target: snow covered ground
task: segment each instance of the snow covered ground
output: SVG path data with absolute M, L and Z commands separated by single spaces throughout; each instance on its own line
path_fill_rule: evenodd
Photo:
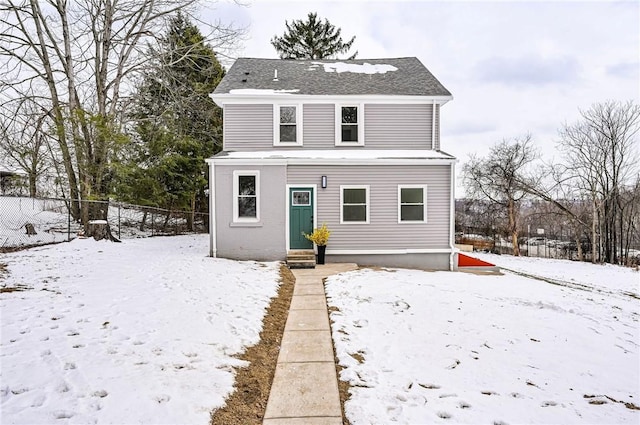
M 42 245 L 70 240 L 76 238 L 81 225 L 69 219 L 65 202 L 57 199 L 0 196 L 0 248 L 9 248 Z M 175 234 L 187 232 L 186 223 L 186 215 L 175 210 L 167 221 L 165 210 L 112 202 L 108 210 L 108 221 L 114 236 L 123 239 Z M 206 229 L 199 214 L 195 222 L 195 232 L 204 232 Z M 35 235 L 27 235 L 25 225 L 32 224 L 36 233 Z
M 342 367 L 341 378 L 351 383 L 351 397 L 344 407 L 351 424 L 390 423 L 418 424 L 425 423 L 511 424 L 518 423 L 540 423 L 585 424 L 640 423 L 640 411 L 632 408 L 640 405 L 640 302 L 637 298 L 640 273 L 624 268 L 556 260 L 520 259 L 507 256 L 481 256 L 485 260 L 531 275 L 540 275 L 551 279 L 553 283 L 507 272 L 502 277 L 463 273 L 365 269 L 327 278 L 326 287 L 330 305 L 339 308 L 331 314 L 336 352 Z
M 1 292 L 0 297 L 1 325 L 0 365 L 0 422 L 4 424 L 101 423 L 208 424 L 212 409 L 222 406 L 234 383 L 232 367 L 242 363 L 234 357 L 247 346 L 258 342 L 262 317 L 271 297 L 276 295 L 279 278 L 278 263 L 237 262 L 206 257 L 209 242 L 206 235 L 125 240 L 121 244 L 78 239 L 71 242 L 0 255 L 0 263 L 8 264 L 7 271 L 0 270 L 0 287 L 29 287 L 21 292 Z
M 45 244 L 67 240 L 68 234 L 68 216 L 63 201 L 48 201 L 24 197 L 13 197 L 1 196 L 0 201 L 0 247 L 16 247 L 20 246 Z M 27 223 L 33 224 L 37 235 L 27 235 L 25 227 Z M 75 236 L 75 227 L 73 231 Z
M 528 275 L 544 277 L 555 283 L 580 289 L 589 290 L 626 298 L 630 295 L 640 300 L 640 273 L 631 268 L 624 268 L 609 264 L 598 264 L 594 265 L 581 262 L 553 259 L 546 259 L 534 257 L 517 257 L 510 255 L 498 255 L 482 253 L 473 253 L 472 256 L 499 266 L 506 269 Z

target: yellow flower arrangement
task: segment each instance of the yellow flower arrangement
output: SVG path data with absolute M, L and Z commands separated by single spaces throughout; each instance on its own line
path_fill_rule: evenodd
M 331 233 L 324 222 L 321 227 L 315 228 L 311 234 L 304 233 L 305 238 L 306 238 L 314 243 L 319 246 L 326 246 L 328 240 Z

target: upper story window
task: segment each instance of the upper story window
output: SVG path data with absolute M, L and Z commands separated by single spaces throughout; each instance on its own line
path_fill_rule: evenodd
M 340 224 L 369 224 L 370 202 L 368 185 L 360 186 L 340 185 L 341 206 Z
M 342 146 L 364 145 L 364 124 L 363 119 L 364 115 L 363 111 L 364 107 L 363 105 L 336 105 L 336 133 L 335 146 Z
M 274 105 L 274 146 L 291 146 L 293 145 L 302 146 L 302 105 Z
M 426 185 L 403 185 L 398 187 L 398 223 L 427 223 L 427 213 L 426 209 L 427 205 L 426 199 L 427 189 Z
M 259 178 L 260 172 L 256 170 L 247 171 L 235 170 L 233 173 L 233 192 L 234 196 L 233 203 L 233 222 L 258 222 L 260 217 L 259 210 L 260 182 Z

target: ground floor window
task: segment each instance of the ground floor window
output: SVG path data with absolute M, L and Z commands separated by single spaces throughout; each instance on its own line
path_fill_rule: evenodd
M 398 185 L 398 223 L 427 222 L 426 205 L 426 199 L 427 187 L 424 185 Z
M 341 223 L 350 223 L 368 224 L 370 211 L 369 186 L 341 186 Z
M 233 206 L 234 222 L 255 222 L 259 221 L 259 171 L 252 170 L 248 171 L 234 170 L 233 191 L 234 195 Z

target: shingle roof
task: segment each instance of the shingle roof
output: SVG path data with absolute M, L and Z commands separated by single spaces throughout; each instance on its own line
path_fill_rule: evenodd
M 238 93 L 263 93 L 283 91 L 293 94 L 310 95 L 395 95 L 418 96 L 451 96 L 451 94 L 429 71 L 416 57 L 401 58 L 345 60 L 295 60 L 244 58 L 237 59 L 216 89 L 214 94 Z M 277 81 L 274 81 L 274 73 L 277 69 Z

